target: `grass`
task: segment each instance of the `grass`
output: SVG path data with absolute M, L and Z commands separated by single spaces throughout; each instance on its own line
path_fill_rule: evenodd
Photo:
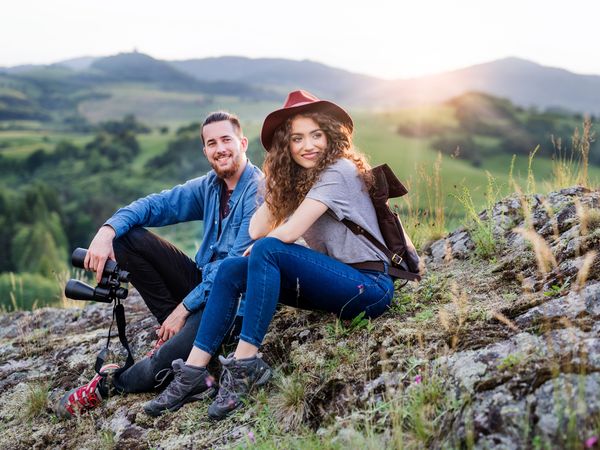
M 459 193 L 455 194 L 455 198 L 461 203 L 464 208 L 467 222 L 467 226 L 471 238 L 475 246 L 475 254 L 485 260 L 491 259 L 497 255 L 501 249 L 504 243 L 501 237 L 495 235 L 495 223 L 492 219 L 493 207 L 499 197 L 500 188 L 498 186 L 496 181 L 490 173 L 486 173 L 488 178 L 485 196 L 486 202 L 485 213 L 486 217 L 482 219 L 475 205 L 469 188 L 463 185 L 462 189 Z
M 245 101 L 235 97 L 164 91 L 157 87 L 132 83 L 118 83 L 103 88 L 103 93 L 109 94 L 110 98 L 89 100 L 82 102 L 79 107 L 79 112 L 93 123 L 112 119 L 133 113 L 144 122 L 153 125 L 167 125 L 172 127 L 184 123 L 199 121 L 211 111 L 222 109 L 234 112 L 246 120 L 259 123 L 271 111 L 280 106 L 278 102 L 263 102 Z
M 370 320 L 365 317 L 365 313 L 364 311 L 351 320 L 346 320 L 336 319 L 335 323 L 328 326 L 327 329 L 330 339 L 336 340 L 342 337 L 346 337 L 355 332 L 363 329 L 368 332 L 372 330 L 372 324 Z
M 26 397 L 23 411 L 23 417 L 27 419 L 31 419 L 39 416 L 45 413 L 48 405 L 48 401 L 49 381 L 43 382 L 36 382 L 28 385 L 27 397 Z
M 269 400 L 274 416 L 281 427 L 286 431 L 298 429 L 304 422 L 308 416 L 309 407 L 308 403 L 307 380 L 305 374 L 294 372 L 289 376 L 281 375 L 275 380 L 275 387 L 276 391 Z

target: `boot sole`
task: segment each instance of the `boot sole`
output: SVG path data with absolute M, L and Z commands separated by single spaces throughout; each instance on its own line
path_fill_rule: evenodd
M 153 417 L 157 417 L 167 412 L 173 412 L 178 410 L 184 406 L 185 404 L 203 400 L 215 397 L 217 393 L 217 389 L 216 390 L 213 386 L 205 391 L 195 395 L 187 397 L 180 402 L 170 407 L 159 410 L 154 410 L 150 408 L 147 409 L 144 405 L 144 412 L 148 415 Z
M 208 414 L 209 418 L 217 421 L 226 418 L 230 414 L 238 409 L 243 406 L 243 402 L 239 401 L 235 406 L 235 407 L 229 410 L 219 411 L 215 412 L 211 412 L 210 408 L 209 406 Z M 272 371 L 270 368 L 253 384 L 253 388 L 262 386 L 266 384 L 270 379 L 272 375 Z

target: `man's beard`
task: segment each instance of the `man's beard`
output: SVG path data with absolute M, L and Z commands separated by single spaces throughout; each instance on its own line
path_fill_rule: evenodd
M 214 161 L 209 161 L 211 166 L 219 178 L 224 179 L 228 178 L 234 175 L 238 170 L 240 166 L 241 162 L 239 157 L 232 160 L 232 164 L 229 168 L 225 169 L 221 169 Z

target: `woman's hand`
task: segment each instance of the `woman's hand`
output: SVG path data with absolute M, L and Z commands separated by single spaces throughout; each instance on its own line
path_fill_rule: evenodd
M 250 255 L 251 253 L 252 248 L 254 244 L 253 244 L 249 246 L 244 252 L 242 256 L 246 257 Z

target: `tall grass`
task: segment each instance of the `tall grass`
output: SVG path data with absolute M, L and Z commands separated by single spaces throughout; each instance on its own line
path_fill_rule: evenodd
M 586 117 L 584 120 L 582 127 L 582 131 L 581 135 L 577 127 L 573 136 L 573 146 L 576 154 L 580 155 L 581 161 L 581 167 L 578 178 L 578 183 L 586 187 L 589 187 L 588 167 L 589 163 L 589 155 L 591 144 L 595 139 L 595 135 L 590 118 Z
M 472 198 L 470 189 L 464 184 L 459 192 L 453 195 L 463 207 L 465 211 L 465 221 L 471 238 L 475 246 L 475 251 L 476 255 L 484 259 L 488 259 L 494 256 L 502 243 L 502 238 L 494 236 L 494 228 L 495 224 L 492 219 L 493 207 L 499 198 L 500 189 L 494 177 L 488 172 L 486 172 L 488 178 L 485 195 L 485 212 L 483 216 L 479 214 Z
M 403 197 L 404 205 L 402 212 L 399 208 L 395 209 L 401 217 L 406 230 L 418 250 L 428 242 L 440 238 L 446 234 L 446 221 L 444 196 L 442 190 L 442 176 L 441 171 L 443 156 L 439 151 L 431 172 L 423 165 L 414 167 L 417 177 L 415 181 L 411 179 L 407 182 L 409 194 Z M 421 204 L 421 195 L 425 196 L 425 208 L 416 206 Z
M 574 132 L 571 138 L 571 148 L 565 148 L 561 139 L 552 139 L 555 152 L 552 163 L 552 177 L 546 184 L 547 190 L 555 190 L 578 184 L 585 187 L 590 187 L 589 170 L 589 156 L 591 145 L 596 140 L 596 134 L 590 118 L 586 117 L 583 122 L 580 131 L 579 127 L 575 128 Z

